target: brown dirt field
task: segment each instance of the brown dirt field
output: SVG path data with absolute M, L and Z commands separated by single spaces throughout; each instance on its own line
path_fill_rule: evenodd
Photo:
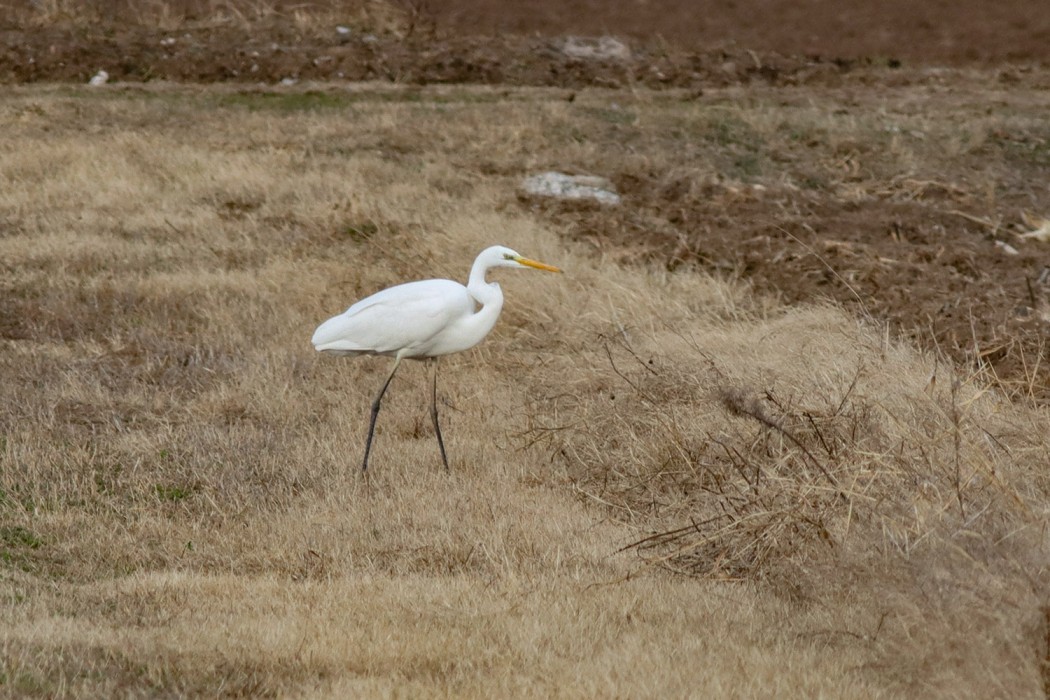
M 1050 56 L 1050 11 L 1042 0 L 1008 0 L 1000 3 L 987 0 L 931 0 L 919 3 L 912 0 L 738 0 L 730 3 L 713 0 L 571 0 L 564 2 L 542 0 L 508 3 L 497 0 L 432 0 L 427 4 L 440 24 L 461 33 L 530 34 L 617 34 L 645 41 L 657 37 L 682 47 L 705 48 L 729 45 L 758 50 L 844 59 L 891 58 L 911 63 L 993 61 L 1046 62 Z

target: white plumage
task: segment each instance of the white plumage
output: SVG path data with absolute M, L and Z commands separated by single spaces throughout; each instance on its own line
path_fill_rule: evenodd
M 404 357 L 423 358 L 437 356 L 467 349 L 483 338 L 466 337 L 461 324 L 475 313 L 476 302 L 466 287 L 451 280 L 434 279 L 403 284 L 383 290 L 354 304 L 344 313 L 330 319 L 317 328 L 312 341 L 317 350 L 339 355 L 371 354 L 393 356 L 403 351 Z

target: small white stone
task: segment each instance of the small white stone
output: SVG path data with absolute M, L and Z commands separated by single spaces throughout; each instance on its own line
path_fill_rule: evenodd
M 995 246 L 1001 250 L 1006 254 L 1011 255 L 1018 255 L 1019 251 L 1015 248 L 1009 244 L 1003 241 L 997 240 L 995 242 Z
M 625 43 L 611 36 L 603 36 L 596 39 L 594 38 L 570 36 L 564 40 L 561 47 L 562 51 L 569 57 L 581 59 L 611 60 L 625 60 L 631 57 L 631 51 Z
M 108 81 L 109 75 L 105 70 L 99 70 L 89 81 L 89 86 L 99 86 L 104 85 Z
M 612 183 L 605 178 L 594 176 L 573 176 L 558 172 L 552 171 L 527 177 L 522 184 L 525 193 L 536 196 L 544 196 L 574 200 L 591 199 L 604 204 L 617 205 L 621 203 L 621 198 L 613 189 Z

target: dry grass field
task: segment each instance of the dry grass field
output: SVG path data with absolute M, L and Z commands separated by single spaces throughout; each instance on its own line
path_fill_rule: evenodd
M 876 322 L 825 304 L 788 305 L 683 263 L 673 270 L 565 236 L 517 196 L 521 176 L 552 166 L 600 172 L 619 135 L 608 125 L 610 103 L 628 104 L 641 128 L 708 123 L 714 115 L 754 125 L 768 122 L 785 97 L 773 89 L 733 102 L 717 90 L 687 100 L 669 92 L 582 90 L 569 102 L 559 90 L 366 86 L 262 92 L 231 87 L 16 87 L 0 105 L 0 605 L 0 694 L 31 697 L 256 696 L 307 697 L 1040 697 L 1050 687 L 1047 518 L 1050 513 L 1050 419 L 1044 406 L 1008 398 L 986 379 L 896 338 Z M 308 342 L 315 325 L 370 291 L 429 275 L 464 280 L 475 253 L 495 242 L 564 268 L 566 275 L 497 272 L 508 299 L 500 323 L 481 347 L 443 360 L 440 390 L 452 472 L 443 471 L 427 413 L 424 366 L 405 365 L 385 399 L 368 480 L 358 470 L 369 405 L 390 361 L 317 356 Z M 816 95 L 788 119 L 816 120 L 836 109 L 837 97 Z M 647 140 L 632 158 L 673 159 L 674 141 Z M 888 108 L 916 109 L 906 94 Z

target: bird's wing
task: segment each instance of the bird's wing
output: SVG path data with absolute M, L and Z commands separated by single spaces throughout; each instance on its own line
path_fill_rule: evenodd
M 353 354 L 360 353 L 393 354 L 404 349 L 411 357 L 414 351 L 426 348 L 427 342 L 457 319 L 474 312 L 473 303 L 465 287 L 450 280 L 427 280 L 399 285 L 381 291 L 356 303 L 345 312 L 326 321 L 317 328 L 312 341 L 317 350 Z

